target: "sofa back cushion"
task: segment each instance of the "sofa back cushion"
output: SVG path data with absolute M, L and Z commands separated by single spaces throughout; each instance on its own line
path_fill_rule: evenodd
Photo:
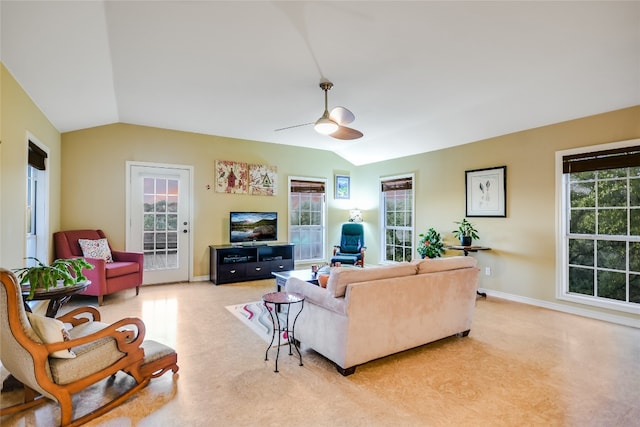
M 363 268 L 336 267 L 332 268 L 327 285 L 327 289 L 330 294 L 335 297 L 341 297 L 345 295 L 347 286 L 352 283 L 386 279 L 393 277 L 407 276 L 416 274 L 416 265 L 407 262 L 379 267 Z
M 436 258 L 432 259 L 426 258 L 424 260 L 420 260 L 417 264 L 417 270 L 418 274 L 430 273 L 457 269 L 474 267 L 477 265 L 477 261 L 474 257 L 466 256 L 455 256 L 451 257 Z

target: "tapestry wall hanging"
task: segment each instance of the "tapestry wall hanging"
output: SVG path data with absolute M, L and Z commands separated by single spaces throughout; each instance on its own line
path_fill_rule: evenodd
M 248 194 L 248 172 L 247 163 L 236 162 L 232 161 L 216 160 L 216 192 L 235 194 Z
M 232 194 L 244 194 L 273 196 L 277 195 L 277 167 L 266 165 L 250 165 L 246 163 L 240 162 L 220 160 L 216 160 L 215 168 L 216 172 L 216 192 Z
M 259 165 L 249 165 L 249 193 L 252 195 L 262 195 L 273 196 L 277 195 L 277 166 Z

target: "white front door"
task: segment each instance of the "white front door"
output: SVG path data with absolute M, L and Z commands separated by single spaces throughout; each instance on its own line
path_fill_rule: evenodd
M 191 252 L 191 190 L 192 168 L 178 165 L 162 165 L 127 162 L 129 193 L 127 210 L 129 214 L 129 227 L 127 231 L 127 249 L 144 253 L 144 284 L 153 284 L 186 281 L 190 280 Z

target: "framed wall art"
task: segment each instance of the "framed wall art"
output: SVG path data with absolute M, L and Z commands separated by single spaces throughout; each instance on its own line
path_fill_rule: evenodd
M 216 160 L 215 171 L 216 169 L 216 192 L 235 194 L 247 194 L 248 190 L 248 172 L 247 163 L 220 160 Z
M 506 217 L 506 166 L 465 171 L 466 199 L 466 217 Z
M 350 199 L 350 177 L 343 175 L 335 175 L 335 199 Z
M 277 195 L 277 166 L 261 165 L 249 165 L 249 194 L 254 195 L 264 195 L 273 196 Z

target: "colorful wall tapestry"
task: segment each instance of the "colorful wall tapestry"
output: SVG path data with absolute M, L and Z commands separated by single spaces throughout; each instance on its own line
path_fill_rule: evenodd
M 277 195 L 277 166 L 259 165 L 249 165 L 249 193 L 252 195 L 264 195 L 273 196 Z
M 248 194 L 248 170 L 247 163 L 220 160 L 216 160 L 216 192 L 240 194 Z

